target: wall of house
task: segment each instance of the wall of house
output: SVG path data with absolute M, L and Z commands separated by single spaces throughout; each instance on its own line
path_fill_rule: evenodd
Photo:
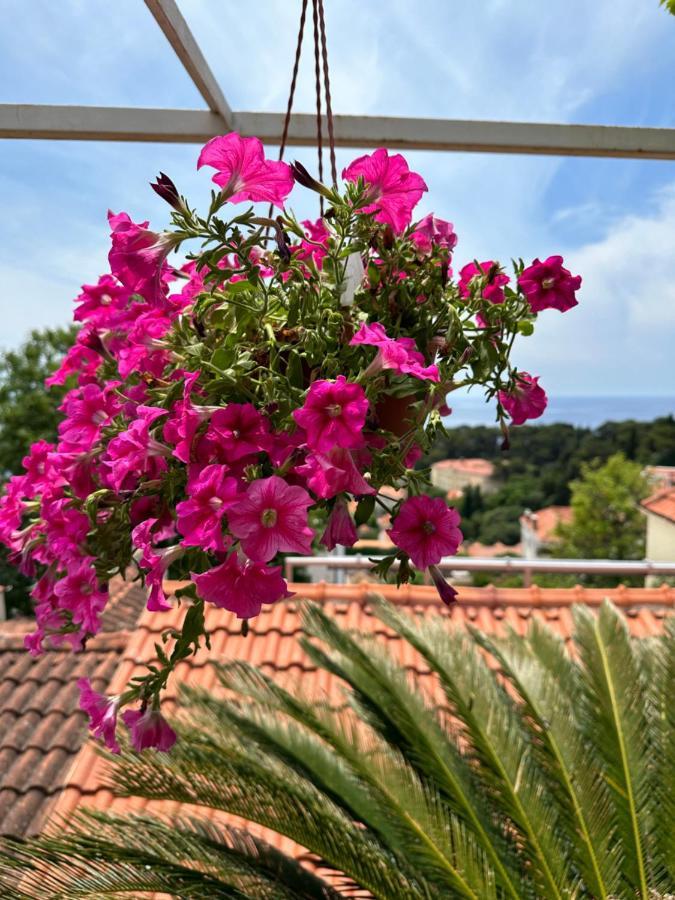
M 646 553 L 648 559 L 663 561 L 675 561 L 675 523 L 657 515 L 647 512 Z

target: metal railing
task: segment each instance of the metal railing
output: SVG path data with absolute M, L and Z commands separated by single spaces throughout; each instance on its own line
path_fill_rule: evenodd
M 527 559 L 512 557 L 491 558 L 469 557 L 444 557 L 438 565 L 443 571 L 468 572 L 482 571 L 493 572 L 514 572 L 523 573 L 526 587 L 534 573 L 547 573 L 598 574 L 636 576 L 654 576 L 658 575 L 675 577 L 675 563 L 649 560 L 569 559 Z M 285 559 L 285 575 L 288 580 L 292 580 L 296 568 L 311 568 L 322 567 L 332 571 L 338 577 L 348 571 L 369 570 L 372 566 L 369 557 L 359 554 L 351 556 L 290 556 Z

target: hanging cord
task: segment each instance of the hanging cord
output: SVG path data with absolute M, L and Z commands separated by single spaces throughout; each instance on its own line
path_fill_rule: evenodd
M 315 75 L 316 97 L 317 146 L 318 158 L 318 171 L 319 181 L 323 183 L 323 147 L 321 97 L 321 77 L 320 54 L 319 21 L 319 0 L 313 0 L 313 19 L 314 41 Z M 320 196 L 320 209 L 322 217 L 324 212 L 323 196 Z
M 324 9 L 323 0 L 318 0 L 320 23 L 320 32 L 323 67 L 325 97 L 330 156 L 331 171 L 332 183 L 334 187 L 337 185 L 337 174 L 335 150 L 334 127 L 332 109 L 329 72 Z

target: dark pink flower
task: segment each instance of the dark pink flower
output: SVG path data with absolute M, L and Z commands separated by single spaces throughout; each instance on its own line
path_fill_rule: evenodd
M 369 406 L 366 396 L 360 385 L 348 382 L 344 376 L 339 375 L 335 381 L 322 380 L 316 381 L 311 385 L 302 408 L 293 412 L 293 418 L 307 433 L 307 445 L 313 450 L 326 453 L 335 447 L 352 448 L 363 446 L 364 442 L 362 433 Z
M 46 441 L 41 440 L 31 445 L 29 454 L 23 458 L 22 463 L 26 473 L 25 489 L 30 491 L 34 497 L 49 491 L 56 487 L 62 487 L 67 483 L 60 470 L 54 452 L 54 446 Z
M 473 262 L 466 265 L 460 270 L 460 278 L 458 285 L 460 296 L 466 298 L 470 297 L 470 284 L 477 278 L 485 278 L 486 282 L 481 293 L 484 299 L 494 304 L 502 304 L 505 298 L 503 287 L 509 283 L 510 278 L 502 272 L 496 262 L 489 260 L 481 262 L 477 265 Z
M 215 457 L 223 462 L 230 464 L 269 448 L 269 424 L 262 414 L 251 404 L 230 403 L 223 409 L 217 410 L 212 416 L 204 440 L 212 446 Z
M 139 568 L 143 571 L 146 585 L 149 589 L 147 609 L 151 611 L 166 611 L 173 608 L 163 588 L 164 576 L 169 566 L 185 552 L 182 546 L 176 545 L 160 549 L 154 546 L 155 542 L 159 540 L 158 527 L 160 523 L 157 518 L 149 518 L 134 527 L 131 535 L 133 547 L 138 551 L 135 555 L 138 561 Z
M 320 218 L 315 221 L 306 220 L 301 223 L 304 227 L 307 239 L 302 241 L 300 247 L 295 249 L 295 253 L 296 259 L 300 260 L 313 259 L 318 269 L 322 269 L 323 261 L 328 252 L 328 243 L 331 233 L 327 227 L 323 218 Z
M 380 147 L 373 154 L 361 156 L 352 162 L 342 173 L 343 179 L 354 182 L 361 176 L 367 186 L 367 205 L 358 211 L 364 213 L 376 213 L 375 220 L 389 224 L 396 233 L 401 233 L 410 223 L 413 209 L 428 188 L 420 175 L 410 171 L 407 163 L 402 155 L 396 154 L 390 157 L 386 149 Z
M 127 430 L 122 432 L 110 441 L 103 462 L 109 469 L 108 481 L 113 489 L 118 491 L 125 487 L 128 477 L 136 484 L 142 475 L 149 471 L 153 458 L 159 465 L 154 468 L 161 471 L 166 468 L 165 457 L 171 455 L 171 450 L 151 436 L 150 430 L 156 419 L 166 414 L 166 410 L 160 408 L 139 406 L 136 412 L 138 417 L 130 425 Z
M 177 741 L 177 736 L 158 710 L 148 707 L 145 711 L 139 710 L 128 710 L 123 713 L 122 718 L 125 724 L 129 728 L 131 743 L 134 749 L 139 752 L 152 748 L 162 751 L 169 751 Z
M 47 548 L 53 560 L 65 563 L 81 558 L 81 546 L 91 526 L 87 515 L 74 507 L 72 500 L 56 496 L 43 498 L 41 512 Z
M 78 380 L 81 385 L 85 379 L 93 379 L 102 361 L 101 356 L 94 350 L 79 343 L 79 338 L 78 342 L 69 348 L 61 364 L 52 374 L 45 379 L 45 386 L 49 388 L 56 385 L 63 385 L 73 375 L 79 375 Z
M 130 292 L 139 294 L 150 303 L 154 303 L 164 298 L 165 293 L 162 274 L 165 259 L 176 242 L 175 236 L 169 233 L 158 234 L 147 228 L 148 222 L 134 223 L 126 213 L 113 214 L 109 212 L 108 217 L 111 227 L 112 247 L 109 254 L 109 261 L 112 273 Z
M 100 627 L 100 615 L 108 602 L 108 590 L 100 585 L 94 566 L 94 558 L 84 556 L 77 564 L 72 563 L 66 575 L 54 584 L 53 591 L 59 609 L 69 611 L 75 624 L 79 625 L 82 633 L 86 635 L 97 633 Z
M 430 213 L 419 222 L 410 237 L 421 253 L 430 254 L 434 246 L 444 248 L 451 252 L 457 244 L 457 237 L 452 223 L 438 218 Z
M 223 564 L 213 568 L 202 574 L 192 574 L 192 580 L 196 585 L 200 597 L 218 607 L 231 611 L 239 618 L 247 619 L 258 615 L 263 604 L 271 604 L 283 598 L 293 596 L 281 574 L 281 567 L 271 567 L 246 560 L 241 563 L 236 553 L 232 553 Z
M 376 493 L 375 489 L 366 481 L 354 462 L 353 456 L 350 450 L 336 447 L 327 453 L 310 453 L 302 466 L 298 466 L 294 471 L 306 480 L 307 487 L 320 498 L 330 498 L 342 493 L 350 493 L 355 496 L 360 496 Z M 371 459 L 368 453 L 367 458 Z
M 544 390 L 538 385 L 539 377 L 532 377 L 528 372 L 518 372 L 516 378 L 516 384 L 513 390 L 509 392 L 501 390 L 497 394 L 499 401 L 511 418 L 513 425 L 522 425 L 526 420 L 539 418 L 545 410 L 547 405 L 547 396 Z
M 164 426 L 163 433 L 164 440 L 174 447 L 173 456 L 185 463 L 190 463 L 193 442 L 197 431 L 202 423 L 208 418 L 209 411 L 194 405 L 191 398 L 193 390 L 201 374 L 201 371 L 191 372 L 185 371 L 181 373 L 184 380 L 183 398 L 175 403 Z
M 456 510 L 447 506 L 443 499 L 420 495 L 409 498 L 403 502 L 394 520 L 392 529 L 388 532 L 395 545 L 407 553 L 415 566 L 421 570 L 440 562 L 443 556 L 455 554 L 464 537 L 458 527 L 460 518 Z
M 225 549 L 222 531 L 222 520 L 226 512 L 238 499 L 238 481 L 232 477 L 226 477 L 227 467 L 222 465 L 208 465 L 196 473 L 189 479 L 186 490 L 188 498 L 176 505 L 177 529 L 183 535 L 182 544 L 222 553 Z
M 96 285 L 83 285 L 81 294 L 76 298 L 75 303 L 78 304 L 74 314 L 74 320 L 89 322 L 96 327 L 107 328 L 115 323 L 118 313 L 127 307 L 131 292 L 113 276 L 107 274 L 101 276 Z
M 267 562 L 279 552 L 310 554 L 313 534 L 307 523 L 307 510 L 313 502 L 309 494 L 302 487 L 290 485 L 277 475 L 252 482 L 241 500 L 228 511 L 228 522 L 231 533 L 241 540 L 241 546 L 248 557 L 256 562 Z
M 340 499 L 335 504 L 328 518 L 326 528 L 320 540 L 323 545 L 331 551 L 338 545 L 349 547 L 353 546 L 358 537 L 355 525 L 344 499 Z
M 437 366 L 433 365 L 426 366 L 424 356 L 417 348 L 415 341 L 411 338 L 404 337 L 393 339 L 388 337 L 383 326 L 376 322 L 369 325 L 362 323 L 358 331 L 350 341 L 350 345 L 367 345 L 377 347 L 378 353 L 373 362 L 368 368 L 367 373 L 372 374 L 382 369 L 390 369 L 400 374 L 407 374 L 422 380 L 430 380 L 438 383 L 440 377 Z
M 119 697 L 108 697 L 97 692 L 92 689 L 89 679 L 82 678 L 77 681 L 77 686 L 80 692 L 80 707 L 89 717 L 90 722 L 89 726 L 93 736 L 103 741 L 106 747 L 114 753 L 119 753 L 120 749 L 116 739 L 117 716 L 119 707 Z
M 112 383 L 103 388 L 96 384 L 88 384 L 83 387 L 72 390 L 67 393 L 60 407 L 65 416 L 58 429 L 61 449 L 65 451 L 88 451 L 98 439 L 102 426 L 108 423 L 121 407 L 119 399 L 114 395 Z
M 440 597 L 444 603 L 448 606 L 452 605 L 456 600 L 458 592 L 455 588 L 448 583 L 441 571 L 436 565 L 431 565 L 428 570 Z
M 563 256 L 551 256 L 543 262 L 536 258 L 528 268 L 524 269 L 518 280 L 518 284 L 525 295 L 533 312 L 539 312 L 552 307 L 562 312 L 566 311 L 578 304 L 575 293 L 581 286 L 582 281 L 581 276 L 572 276 L 570 271 L 563 266 Z
M 233 132 L 226 135 L 214 137 L 203 147 L 198 160 L 198 169 L 205 165 L 214 167 L 217 171 L 212 180 L 221 187 L 223 196 L 231 202 L 236 203 L 248 200 L 255 202 L 262 201 L 272 203 L 282 208 L 294 184 L 290 168 L 287 164 L 265 159 L 263 145 L 256 137 L 242 138 L 238 133 Z

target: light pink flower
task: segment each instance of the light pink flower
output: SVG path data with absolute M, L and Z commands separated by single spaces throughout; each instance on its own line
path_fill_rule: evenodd
M 323 545 L 331 551 L 338 545 L 349 547 L 353 546 L 358 537 L 355 525 L 344 499 L 338 499 L 328 518 L 326 528 L 320 540 Z
M 356 448 L 364 445 L 363 430 L 369 406 L 366 396 L 360 385 L 348 382 L 344 376 L 339 375 L 335 381 L 322 380 L 316 381 L 311 385 L 302 408 L 293 412 L 293 418 L 307 433 L 307 444 L 313 451 L 328 452 L 335 447 L 348 448 Z
M 532 377 L 528 372 L 518 372 L 516 378 L 516 386 L 511 392 L 499 391 L 498 396 L 499 401 L 511 418 L 513 425 L 522 425 L 526 420 L 539 418 L 545 411 L 547 404 L 547 396 L 544 390 L 538 385 L 539 377 Z
M 457 244 L 457 237 L 452 223 L 438 218 L 430 213 L 419 222 L 410 237 L 421 253 L 430 254 L 434 246 L 444 248 L 451 252 Z
M 283 598 L 293 596 L 281 574 L 281 567 L 271 567 L 248 560 L 241 562 L 236 553 L 232 553 L 223 564 L 213 568 L 202 574 L 192 574 L 191 578 L 196 585 L 200 597 L 218 607 L 231 611 L 239 618 L 247 619 L 258 615 L 263 604 L 271 604 Z
M 108 697 L 97 692 L 92 689 L 89 679 L 82 678 L 77 681 L 77 686 L 80 692 L 80 708 L 88 715 L 90 722 L 89 726 L 93 736 L 103 741 L 106 747 L 114 753 L 120 753 L 120 748 L 116 740 L 117 717 L 119 706 L 119 697 Z
M 221 187 L 223 196 L 231 202 L 236 203 L 248 200 L 255 202 L 262 201 L 272 203 L 282 208 L 294 184 L 290 168 L 287 164 L 265 159 L 262 143 L 255 137 L 242 138 L 238 133 L 233 132 L 226 135 L 214 137 L 203 147 L 198 160 L 198 169 L 205 165 L 214 167 L 217 171 L 212 180 Z
M 438 382 L 440 377 L 437 366 L 433 365 L 426 366 L 424 356 L 417 348 L 415 341 L 411 338 L 403 337 L 395 339 L 388 337 L 383 326 L 376 322 L 369 325 L 362 323 L 358 331 L 350 341 L 350 345 L 367 345 L 377 347 L 378 353 L 375 359 L 367 371 L 372 374 L 382 369 L 390 369 L 400 374 L 413 376 L 421 380 L 427 380 Z
M 536 258 L 528 268 L 524 269 L 518 280 L 519 285 L 526 297 L 532 311 L 537 312 L 554 307 L 563 313 L 578 304 L 575 293 L 581 286 L 581 276 L 572 276 L 570 271 L 563 266 L 563 256 L 551 256 L 543 262 Z
M 181 544 L 219 552 L 226 550 L 222 532 L 222 520 L 226 512 L 238 499 L 238 481 L 233 477 L 226 477 L 227 467 L 222 465 L 208 465 L 196 473 L 189 479 L 186 490 L 188 498 L 176 505 L 177 529 L 183 536 Z
M 310 554 L 313 534 L 307 523 L 307 509 L 313 502 L 311 497 L 302 487 L 289 485 L 280 477 L 273 476 L 252 482 L 241 500 L 228 511 L 228 522 L 231 533 L 241 540 L 241 546 L 248 557 L 256 562 L 267 562 L 279 552 Z
M 165 294 L 162 273 L 165 259 L 176 242 L 175 236 L 169 233 L 158 234 L 147 228 L 148 222 L 134 223 L 127 214 L 123 212 L 116 215 L 109 211 L 108 217 L 111 227 L 112 247 L 108 256 L 112 274 L 131 292 L 140 294 L 150 304 L 163 299 Z
M 125 725 L 129 728 L 131 743 L 134 749 L 139 752 L 152 748 L 162 751 L 170 751 L 178 737 L 157 709 L 149 708 L 144 711 L 140 710 L 126 710 L 122 716 Z
M 389 224 L 396 233 L 401 233 L 410 223 L 413 209 L 428 188 L 420 175 L 410 171 L 407 163 L 402 155 L 396 154 L 390 157 L 386 149 L 380 148 L 370 155 L 363 155 L 352 162 L 342 173 L 343 179 L 354 182 L 361 176 L 367 186 L 367 205 L 358 211 L 362 213 L 376 213 L 375 220 Z
M 375 489 L 365 480 L 355 463 L 351 451 L 343 448 L 337 447 L 325 453 L 310 453 L 302 466 L 296 467 L 295 472 L 306 480 L 307 487 L 318 497 L 326 499 L 341 493 L 350 493 L 355 496 L 361 496 L 376 493 Z M 371 456 L 367 455 L 368 461 Z
M 482 295 L 484 299 L 494 304 L 502 304 L 505 298 L 503 287 L 509 283 L 510 278 L 500 270 L 496 262 L 489 260 L 481 262 L 477 265 L 473 262 L 466 265 L 460 270 L 460 278 L 458 283 L 459 295 L 467 299 L 470 295 L 470 284 L 477 278 L 488 278 L 483 288 Z
M 415 566 L 422 570 L 441 561 L 443 556 L 455 554 L 464 537 L 458 527 L 460 518 L 455 508 L 449 508 L 441 498 L 432 498 L 426 495 L 420 495 L 409 498 L 402 503 L 389 534 L 396 546 L 407 553 Z

